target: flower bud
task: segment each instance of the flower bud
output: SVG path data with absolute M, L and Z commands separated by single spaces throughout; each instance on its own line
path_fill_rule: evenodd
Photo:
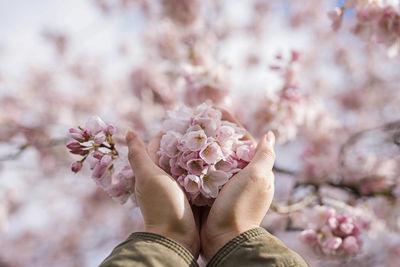
M 73 154 L 85 156 L 86 155 L 89 153 L 89 150 L 77 149 L 71 149 L 69 152 Z
M 115 134 L 116 130 L 114 126 L 115 125 L 109 124 L 103 129 L 105 130 L 103 130 L 106 135 L 111 135 L 111 136 Z
M 74 128 L 70 128 L 69 131 L 71 138 L 72 138 L 80 142 L 82 142 L 86 139 L 85 138 L 82 131 L 78 129 Z
M 91 134 L 95 135 L 101 131 L 106 127 L 106 124 L 97 116 L 91 116 L 85 124 L 85 129 L 89 131 Z
M 357 242 L 357 239 L 353 236 L 347 236 L 343 241 L 343 248 L 347 253 L 352 254 L 357 254 L 359 251 L 359 246 Z
M 339 224 L 336 218 L 334 217 L 332 217 L 328 219 L 328 224 L 331 230 L 335 230 L 339 225 Z
M 93 157 L 97 159 L 101 160 L 101 159 L 103 156 L 105 154 L 97 150 L 93 153 Z
M 105 142 L 106 138 L 105 134 L 102 132 L 98 133 L 94 138 L 94 142 L 95 144 L 100 145 Z
M 72 150 L 80 149 L 82 147 L 80 143 L 76 141 L 71 141 L 67 143 L 66 146 L 68 148 Z
M 79 172 L 82 168 L 83 165 L 82 162 L 78 161 L 74 162 L 71 165 L 71 170 L 75 173 Z
M 341 231 L 345 234 L 351 234 L 354 228 L 354 224 L 351 222 L 345 222 L 341 224 L 340 225 L 339 227 Z
M 112 162 L 112 158 L 108 155 L 104 155 L 101 160 L 97 163 L 93 170 L 92 177 L 94 178 L 98 178 L 102 177 L 104 173 L 107 169 L 111 163 Z
M 317 233 L 312 229 L 308 229 L 303 231 L 302 231 L 299 237 L 302 242 L 308 243 L 312 243 L 317 240 Z
M 335 238 L 332 238 L 326 241 L 325 245 L 324 243 L 324 248 L 326 248 L 328 250 L 332 251 L 336 250 L 340 247 L 342 243 L 342 239 L 338 237 L 333 237 Z
M 92 132 L 90 130 L 86 129 L 84 130 L 83 131 L 83 135 L 85 139 L 85 141 L 88 141 L 92 136 Z

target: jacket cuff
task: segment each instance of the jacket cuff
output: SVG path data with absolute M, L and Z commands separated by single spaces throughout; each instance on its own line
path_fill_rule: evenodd
M 196 260 L 191 253 L 191 252 L 181 245 L 175 241 L 164 236 L 159 235 L 154 233 L 146 232 L 133 232 L 124 243 L 128 242 L 132 240 L 137 240 L 153 242 L 161 245 L 167 248 L 178 255 L 181 258 L 191 267 L 197 267 L 198 265 Z
M 211 259 L 208 263 L 207 266 L 218 266 L 220 262 L 224 260 L 229 254 L 236 250 L 240 248 L 242 244 L 256 237 L 264 236 L 268 238 L 269 234 L 264 228 L 258 227 L 259 228 L 254 228 L 242 233 L 231 240 L 222 247 L 217 252 Z

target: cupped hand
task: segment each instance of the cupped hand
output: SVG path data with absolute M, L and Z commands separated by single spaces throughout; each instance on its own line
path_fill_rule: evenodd
M 260 226 L 262 220 L 270 207 L 274 193 L 274 175 L 272 171 L 275 158 L 274 148 L 275 137 L 271 131 L 262 137 L 257 146 L 255 155 L 251 162 L 234 176 L 223 186 L 211 208 L 207 210 L 203 211 L 200 237 L 202 253 L 208 261 L 225 243 L 242 233 L 256 227 Z M 230 114 L 222 109 L 223 119 L 239 124 Z M 245 139 L 254 140 L 247 132 Z
M 199 255 L 200 246 L 199 231 L 196 225 L 196 221 L 189 203 L 183 191 L 177 182 L 169 175 L 155 164 L 158 160 L 157 152 L 161 137 L 160 133 L 151 141 L 147 150 L 146 146 L 138 134 L 133 131 L 129 131 L 126 136 L 126 140 L 129 150 L 128 158 L 135 175 L 135 194 L 144 219 L 145 227 L 145 231 L 158 234 L 175 240 L 186 248 L 196 257 Z

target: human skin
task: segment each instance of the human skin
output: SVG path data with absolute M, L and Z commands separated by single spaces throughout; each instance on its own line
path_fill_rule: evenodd
M 228 181 L 221 190 L 211 208 L 207 207 L 191 207 L 180 185 L 169 175 L 155 164 L 158 160 L 157 150 L 158 152 L 162 132 L 154 137 L 150 142 L 147 147 L 137 133 L 133 131 L 129 131 L 126 136 L 129 152 L 128 157 L 136 176 L 135 193 L 145 222 L 145 231 L 165 236 L 178 242 L 190 251 L 196 259 L 200 253 L 208 260 L 226 243 L 241 233 L 259 226 L 269 208 L 273 198 L 274 190 L 274 176 L 272 171 L 275 155 L 273 148 L 275 141 L 274 133 L 270 132 L 262 137 L 257 146 L 255 155 L 251 162 L 242 170 Z M 228 112 L 221 110 L 223 119 L 239 124 Z M 255 143 L 253 138 L 247 133 L 244 139 L 251 140 Z

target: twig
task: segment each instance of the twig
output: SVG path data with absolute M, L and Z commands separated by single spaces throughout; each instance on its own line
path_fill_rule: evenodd
M 61 139 L 54 139 L 44 143 L 38 143 L 36 144 L 32 143 L 28 143 L 21 145 L 15 153 L 8 154 L 1 157 L 0 156 L 0 161 L 8 161 L 17 159 L 18 157 L 22 155 L 25 150 L 30 147 L 41 148 L 45 148 L 55 146 L 62 144 L 63 144 L 68 140 L 65 138 Z
M 306 207 L 310 204 L 315 200 L 317 199 L 317 196 L 315 192 L 313 192 L 299 202 L 289 205 L 286 206 L 280 205 L 274 202 L 272 203 L 271 208 L 274 211 L 278 213 L 285 214 L 293 213 L 294 212 L 299 211 Z
M 293 176 L 299 174 L 295 171 L 286 169 L 280 167 L 274 166 L 273 169 L 273 171 L 284 174 L 293 175 Z

